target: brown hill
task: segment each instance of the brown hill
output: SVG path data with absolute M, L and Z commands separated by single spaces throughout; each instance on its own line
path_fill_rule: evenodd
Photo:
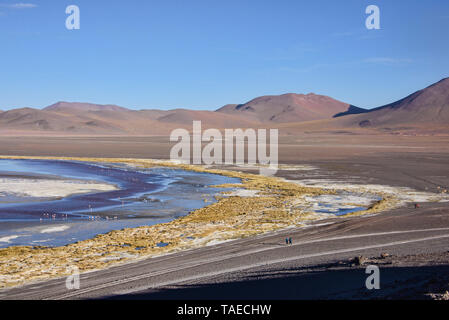
M 140 110 L 139 113 L 141 116 L 146 118 L 149 119 L 157 120 L 157 119 L 168 115 L 174 112 L 172 111 L 174 110 L 166 110 L 150 109 L 146 109 L 144 110 Z
M 326 96 L 318 95 L 312 93 L 306 95 L 289 93 L 277 96 L 265 96 L 254 99 L 242 105 L 227 105 L 217 110 L 220 113 L 236 115 L 252 120 L 262 122 L 273 122 L 278 123 L 297 122 L 324 119 L 328 119 L 338 114 L 348 113 L 352 113 L 356 110 L 360 112 L 364 109 L 358 108 L 331 98 Z
M 370 110 L 361 109 L 325 96 L 310 94 L 306 95 L 292 94 L 259 97 L 243 105 L 227 105 L 214 112 L 183 109 L 167 110 L 132 110 L 114 105 L 101 105 L 85 103 L 59 102 L 42 110 L 26 108 L 0 112 L 0 133 L 31 133 L 90 135 L 166 135 L 176 128 L 191 128 L 193 120 L 202 121 L 203 127 L 223 128 L 268 127 L 281 129 L 281 133 L 326 131 L 339 132 L 367 130 L 372 132 L 390 130 L 397 131 L 410 130 L 418 132 L 444 130 L 449 129 L 449 78 L 446 78 L 401 100 L 385 106 Z
M 0 132 L 5 133 L 16 133 L 20 134 L 36 132 L 50 134 L 101 135 L 168 135 L 173 129 L 180 128 L 191 129 L 193 120 L 202 121 L 204 128 L 210 127 L 219 128 L 244 127 L 253 127 L 253 123 L 245 119 L 241 119 L 236 116 L 220 114 L 210 111 L 200 111 L 180 109 L 166 111 L 162 110 L 132 110 L 113 105 L 99 105 L 84 103 L 59 102 L 42 110 L 29 108 L 11 110 L 0 114 Z
M 113 126 L 105 121 L 82 116 L 76 116 L 68 114 L 64 114 L 48 111 L 29 108 L 23 108 L 4 112 L 0 114 L 0 127 L 2 131 L 18 131 L 22 132 L 27 131 L 48 131 L 66 133 L 81 133 L 89 134 L 106 133 L 123 132 L 120 128 Z
M 115 112 L 122 111 L 131 111 L 125 108 L 114 105 L 101 105 L 88 103 L 70 102 L 59 102 L 54 104 L 43 109 L 43 111 L 47 111 L 73 114 L 82 112 L 115 111 Z
M 160 122 L 191 126 L 193 121 L 201 121 L 205 127 L 224 128 L 246 127 L 250 127 L 255 125 L 257 121 L 252 121 L 248 119 L 241 117 L 237 115 L 220 113 L 209 111 L 204 111 L 180 109 L 170 111 L 168 114 L 156 119 Z

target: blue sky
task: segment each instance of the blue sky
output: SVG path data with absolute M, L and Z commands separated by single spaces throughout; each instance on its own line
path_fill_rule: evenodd
M 132 0 L 124 1 L 80 0 L 0 1 L 0 109 L 10 109 L 14 107 L 44 107 L 58 101 L 79 101 L 105 104 L 112 103 L 131 108 L 177 108 L 214 109 L 228 103 L 243 103 L 257 96 L 291 92 L 324 94 L 361 107 L 371 108 L 390 103 L 449 75 L 449 0 L 409 0 L 405 1 L 361 0 L 328 1 L 276 0 L 196 0 L 172 1 Z M 365 8 L 371 4 L 379 5 L 381 16 L 381 30 L 367 30 L 365 26 Z M 65 8 L 72 4 L 78 5 L 81 12 L 81 29 L 69 31 L 65 27 Z

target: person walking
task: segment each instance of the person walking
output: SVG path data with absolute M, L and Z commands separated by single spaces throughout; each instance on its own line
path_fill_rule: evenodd
M 288 243 L 289 241 L 289 245 L 292 245 L 292 237 L 290 237 Z
M 286 245 L 290 244 L 289 243 L 289 239 L 287 238 L 285 238 Z

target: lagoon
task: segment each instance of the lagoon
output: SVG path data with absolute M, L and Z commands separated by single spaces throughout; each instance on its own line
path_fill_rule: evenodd
M 225 189 L 209 187 L 226 183 L 238 183 L 239 179 L 206 173 L 201 173 L 169 168 L 143 168 L 122 164 L 116 164 L 52 160 L 0 160 L 0 248 L 17 245 L 38 246 L 60 246 L 91 238 L 98 234 L 120 229 L 151 225 L 170 221 L 216 201 L 214 196 Z M 8 183 L 15 186 L 14 190 L 2 189 L 2 180 L 4 188 Z

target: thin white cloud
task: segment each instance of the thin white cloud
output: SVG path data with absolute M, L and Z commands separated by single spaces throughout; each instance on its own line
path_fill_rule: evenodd
M 376 32 L 365 30 L 367 29 L 359 29 L 361 30 L 353 31 L 335 32 L 331 34 L 332 37 L 345 39 L 346 38 L 360 40 L 370 40 L 384 36 L 381 30 L 376 30 Z
M 263 59 L 269 61 L 293 61 L 302 58 L 306 54 L 308 54 L 319 51 L 314 47 L 307 44 L 299 44 L 297 45 L 291 46 L 287 48 L 278 48 L 270 53 Z
M 411 59 L 405 58 L 401 58 L 381 57 L 371 57 L 373 58 L 368 58 L 363 60 L 364 63 L 380 64 L 387 65 L 399 65 L 408 64 L 414 61 Z
M 13 9 L 29 9 L 38 7 L 38 5 L 31 3 L 12 3 L 10 4 L 0 4 L 0 7 L 4 8 Z
M 361 60 L 348 61 L 344 62 L 328 63 L 320 63 L 312 64 L 307 66 L 299 67 L 284 66 L 284 67 L 277 68 L 277 71 L 284 72 L 301 73 L 305 73 L 314 71 L 318 69 L 343 68 L 357 67 L 363 64 L 368 64 L 389 66 L 393 67 L 398 66 L 398 67 L 410 64 L 414 60 L 407 58 L 378 57 L 372 57 Z
M 330 34 L 334 37 L 349 37 L 358 35 L 360 32 L 349 31 L 347 32 L 337 32 Z
M 322 63 L 317 63 L 319 64 L 314 64 L 302 67 L 282 67 L 278 68 L 278 71 L 284 72 L 301 73 L 305 73 L 313 71 L 318 69 L 329 68 L 336 66 L 338 64 Z

